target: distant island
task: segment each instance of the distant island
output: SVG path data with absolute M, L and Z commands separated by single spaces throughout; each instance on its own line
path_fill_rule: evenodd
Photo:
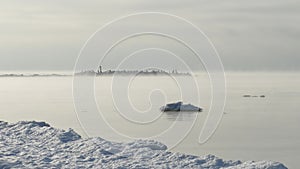
M 95 70 L 87 70 L 75 73 L 75 75 L 94 76 L 112 75 L 131 75 L 135 74 L 144 75 L 166 75 L 170 74 L 175 75 L 186 75 L 184 76 L 191 75 L 191 74 L 187 72 L 180 72 L 175 69 L 171 70 L 173 71 L 168 71 L 156 69 L 137 70 L 110 70 L 112 69 L 107 70 L 103 70 L 102 67 L 103 66 L 99 66 L 98 70 L 94 71 Z

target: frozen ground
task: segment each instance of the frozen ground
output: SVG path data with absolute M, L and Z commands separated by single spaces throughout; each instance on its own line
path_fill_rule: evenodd
M 48 124 L 44 122 L 37 122 L 33 121 L 27 122 L 22 121 L 17 123 L 11 124 L 0 121 L 0 168 L 193 168 L 216 169 L 226 168 L 227 169 L 241 168 L 246 169 L 283 169 L 287 168 L 282 163 L 267 161 L 260 161 L 256 162 L 252 161 L 243 162 L 239 161 L 223 160 L 212 155 L 208 155 L 200 157 L 196 156 L 170 152 L 166 151 L 167 147 L 163 144 L 152 140 L 139 140 L 129 143 L 121 143 L 111 142 L 98 137 L 84 139 L 71 129 L 68 131 L 53 128 Z

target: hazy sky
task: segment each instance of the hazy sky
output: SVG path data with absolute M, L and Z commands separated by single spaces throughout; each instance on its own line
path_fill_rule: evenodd
M 69 70 L 73 69 L 79 50 L 88 38 L 99 28 L 111 20 L 127 14 L 138 12 L 164 12 L 174 14 L 188 19 L 204 31 L 214 44 L 219 53 L 226 70 L 300 70 L 300 0 L 250 0 L 246 1 L 238 0 L 209 0 L 181 1 L 177 0 L 155 1 L 146 1 L 136 0 L 128 1 L 114 0 L 110 1 L 58 0 L 45 1 L 35 0 L 10 0 L 8 1 L 0 1 L 0 70 Z

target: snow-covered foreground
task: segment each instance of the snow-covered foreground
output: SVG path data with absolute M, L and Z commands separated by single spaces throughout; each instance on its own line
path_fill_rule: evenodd
M 192 168 L 217 169 L 222 168 L 231 169 L 235 168 L 256 169 L 285 169 L 286 167 L 282 164 L 277 162 L 263 161 L 256 162 L 250 161 L 246 162 L 234 161 L 226 161 L 211 155 L 201 157 L 170 152 L 166 151 L 167 147 L 163 144 L 152 140 L 140 140 L 129 143 L 121 143 L 111 142 L 98 137 L 83 139 L 77 133 L 72 130 L 67 131 L 54 128 L 44 122 L 37 122 L 33 121 L 27 122 L 22 121 L 14 124 L 0 121 L 0 168 Z

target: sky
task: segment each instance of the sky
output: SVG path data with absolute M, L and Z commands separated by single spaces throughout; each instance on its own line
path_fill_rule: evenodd
M 182 1 L 178 0 L 152 1 L 135 0 L 129 1 L 113 0 L 109 1 L 59 0 L 44 1 L 36 0 L 10 0 L 8 1 L 0 1 L 0 71 L 23 70 L 73 70 L 80 50 L 91 35 L 102 26 L 114 19 L 130 14 L 140 12 L 163 12 L 179 16 L 190 21 L 203 31 L 214 45 L 219 54 L 225 70 L 232 71 L 289 71 L 300 70 L 300 42 L 300 0 L 253 0 L 249 1 L 233 0 L 190 0 Z M 118 62 L 109 58 L 103 67 L 110 68 Z M 137 40 L 132 45 L 144 44 L 143 38 Z M 111 57 L 125 57 L 119 52 L 114 52 L 116 56 Z M 137 24 L 148 25 L 148 22 L 142 20 Z M 135 29 L 133 24 L 123 29 Z M 143 59 L 136 63 L 143 65 Z M 183 58 L 188 53 L 181 52 Z M 152 22 L 160 25 L 159 20 Z M 112 32 L 106 38 L 114 36 Z M 146 57 L 152 57 L 148 53 Z M 157 42 L 168 42 L 158 40 Z

